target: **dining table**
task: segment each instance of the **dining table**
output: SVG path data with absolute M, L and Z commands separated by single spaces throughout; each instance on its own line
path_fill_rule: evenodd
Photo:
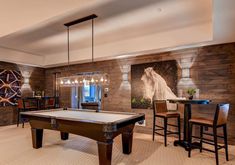
M 188 123 L 191 118 L 192 114 L 192 104 L 208 104 L 212 101 L 208 99 L 191 99 L 193 100 L 187 99 L 168 99 L 167 101 L 170 103 L 180 104 L 184 104 L 184 122 L 183 129 L 184 127 L 183 135 L 183 139 L 177 140 L 174 141 L 174 146 L 179 146 L 186 148 L 184 149 L 188 151 L 189 147 L 189 125 Z M 194 142 L 193 146 L 200 146 L 200 143 Z

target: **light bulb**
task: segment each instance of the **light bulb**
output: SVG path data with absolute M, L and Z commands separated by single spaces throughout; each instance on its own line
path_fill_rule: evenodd
M 91 80 L 92 84 L 94 81 L 93 77 Z
M 104 80 L 102 76 L 100 80 L 102 83 Z
M 69 80 L 67 80 L 67 84 L 71 84 L 71 81 Z
M 77 78 L 75 81 L 76 85 L 78 82 Z
M 61 79 L 60 84 L 64 84 L 64 83 Z
M 84 77 L 83 82 L 84 84 L 86 81 Z

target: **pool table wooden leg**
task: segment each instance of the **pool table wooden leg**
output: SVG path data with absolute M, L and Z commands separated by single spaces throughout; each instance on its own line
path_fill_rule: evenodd
M 61 140 L 68 140 L 69 137 L 69 133 L 64 132 L 60 132 L 61 136 Z
M 37 149 L 42 147 L 43 133 L 43 129 L 41 129 L 31 128 L 32 138 L 32 140 L 33 148 Z
M 134 125 L 127 128 L 129 129 L 126 129 L 122 134 L 122 143 L 123 153 L 126 154 L 130 154 L 132 151 L 133 133 L 133 131 Z
M 99 163 L 99 165 L 111 165 L 112 153 L 112 149 L 113 141 L 108 141 L 110 142 L 97 142 L 98 146 Z

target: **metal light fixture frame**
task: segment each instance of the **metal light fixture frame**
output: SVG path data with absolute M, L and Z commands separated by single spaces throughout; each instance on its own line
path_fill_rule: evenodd
M 101 71 L 97 71 L 95 72 L 87 72 L 79 73 L 75 75 L 64 77 L 62 77 L 58 78 L 58 81 L 61 87 L 66 87 L 81 86 L 90 84 L 103 85 L 108 85 L 109 83 L 109 78 L 107 73 L 99 72 Z M 94 19 L 98 17 L 97 15 L 93 14 L 88 16 L 63 24 L 67 27 L 67 48 L 68 52 L 67 57 L 68 55 L 67 71 L 69 74 L 70 58 L 70 26 L 81 23 L 86 21 L 91 20 L 92 30 L 92 64 L 94 61 Z

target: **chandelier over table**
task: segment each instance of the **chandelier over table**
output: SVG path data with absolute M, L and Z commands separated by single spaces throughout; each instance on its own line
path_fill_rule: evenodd
M 93 14 L 64 24 L 67 28 L 67 39 L 68 55 L 67 53 L 68 58 L 68 62 L 67 69 L 68 67 L 67 74 L 70 76 L 61 77 L 57 78 L 57 83 L 62 87 L 82 86 L 85 85 L 108 85 L 109 83 L 109 78 L 107 73 L 99 72 L 101 71 L 90 72 L 86 72 L 80 73 L 73 75 L 69 75 L 70 57 L 70 44 L 69 40 L 70 36 L 70 26 L 81 23 L 86 21 L 91 20 L 92 30 L 92 64 L 94 61 L 94 18 L 97 18 L 97 15 Z

